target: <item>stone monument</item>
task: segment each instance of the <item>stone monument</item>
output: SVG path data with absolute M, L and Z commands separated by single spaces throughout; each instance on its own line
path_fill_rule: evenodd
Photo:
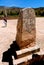
M 16 41 L 18 44 L 20 48 L 21 49 L 29 47 L 35 46 L 36 42 L 35 44 L 36 36 L 36 32 L 35 21 L 36 23 L 35 18 L 35 13 L 33 9 L 31 8 L 25 8 L 27 9 L 23 8 L 25 9 L 20 10 L 18 22 L 17 26 L 17 30 Z

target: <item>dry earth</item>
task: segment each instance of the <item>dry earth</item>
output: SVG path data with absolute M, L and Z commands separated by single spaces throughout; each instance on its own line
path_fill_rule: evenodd
M 17 21 L 16 19 L 14 20 L 8 20 L 7 25 L 7 27 L 4 27 L 4 25 L 3 20 L 0 20 L 0 65 L 6 65 L 6 63 L 1 63 L 2 55 L 3 52 L 7 50 L 10 46 L 11 43 L 12 45 L 12 41 L 15 40 L 16 35 L 16 31 Z
M 44 52 L 44 17 L 40 17 L 36 18 L 36 42 L 40 47 L 42 52 L 43 50 Z
M 17 19 L 12 19 L 14 20 L 8 20 L 7 25 L 7 27 L 2 27 L 4 26 L 3 21 L 4 20 L 0 20 L 0 65 L 8 65 L 8 63 L 2 63 L 1 61 L 2 57 L 2 53 L 7 50 L 10 46 L 11 43 L 12 45 L 12 41 L 15 40 L 16 34 L 17 30 L 16 32 L 17 28 L 16 30 L 17 23 Z M 44 17 L 40 17 L 42 18 L 39 17 L 37 18 L 36 19 L 36 43 L 42 48 L 40 49 L 44 51 Z

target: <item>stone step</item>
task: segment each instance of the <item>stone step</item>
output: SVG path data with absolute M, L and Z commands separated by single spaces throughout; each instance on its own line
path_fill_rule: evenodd
M 40 48 L 37 44 L 36 46 L 27 48 L 17 51 L 16 52 L 18 56 L 21 56 L 17 59 L 14 59 L 14 56 L 12 56 L 13 60 L 13 64 L 15 65 L 20 64 L 24 62 L 28 62 L 27 61 L 32 59 L 32 54 L 38 52 L 40 49 Z M 30 52 L 31 54 L 29 54 Z M 27 54 L 26 55 L 26 53 L 27 53 Z
M 31 59 L 32 59 L 32 55 L 28 55 L 28 56 L 23 57 L 15 60 L 13 56 L 12 59 L 13 57 L 13 65 L 16 65 L 21 63 L 26 62 Z
M 32 56 L 33 54 L 31 54 L 26 56 L 15 60 L 13 55 L 12 59 L 13 57 L 13 64 L 16 65 L 25 65 L 23 64 L 28 62 L 28 61 L 31 62 L 36 61 L 32 59 Z M 41 57 L 39 58 L 43 58 L 44 56 L 44 52 L 42 51 L 38 51 L 40 52 L 34 53 L 35 54 L 37 54 Z M 36 56 L 35 60 L 37 58 Z M 27 65 L 28 64 L 26 64 L 26 65 Z
M 18 56 L 18 58 L 24 57 L 30 54 L 35 53 L 40 51 L 40 47 L 37 45 L 33 46 L 35 47 L 30 47 L 17 51 L 16 52 Z

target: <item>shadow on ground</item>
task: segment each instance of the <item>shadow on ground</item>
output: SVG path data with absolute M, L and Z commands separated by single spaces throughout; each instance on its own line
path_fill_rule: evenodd
M 31 64 L 28 65 L 44 65 L 44 55 L 33 54 L 32 56 L 32 60 Z
M 10 64 L 8 65 L 13 65 L 13 61 L 12 57 L 13 55 L 16 60 L 18 58 L 16 52 L 18 50 L 20 50 L 20 48 L 18 44 L 17 45 L 16 41 L 12 41 L 14 42 L 11 44 L 9 49 L 3 53 L 2 62 L 8 62 Z M 44 65 L 44 55 L 33 54 L 32 57 L 32 59 L 27 62 L 25 62 L 18 65 Z
M 33 58 L 28 61 L 18 64 L 19 65 L 44 65 L 44 55 L 33 54 L 32 57 Z
M 9 65 L 13 65 L 12 55 L 13 57 L 14 55 L 15 60 L 16 59 L 18 58 L 16 52 L 17 50 L 21 50 L 20 49 L 17 43 L 15 42 L 17 41 L 13 41 L 13 43 L 11 44 L 9 49 L 3 53 L 2 62 L 9 62 Z

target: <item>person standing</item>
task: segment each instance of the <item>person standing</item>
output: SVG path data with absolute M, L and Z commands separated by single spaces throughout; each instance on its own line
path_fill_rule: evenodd
M 7 26 L 7 18 L 5 14 L 3 18 L 5 27 Z

